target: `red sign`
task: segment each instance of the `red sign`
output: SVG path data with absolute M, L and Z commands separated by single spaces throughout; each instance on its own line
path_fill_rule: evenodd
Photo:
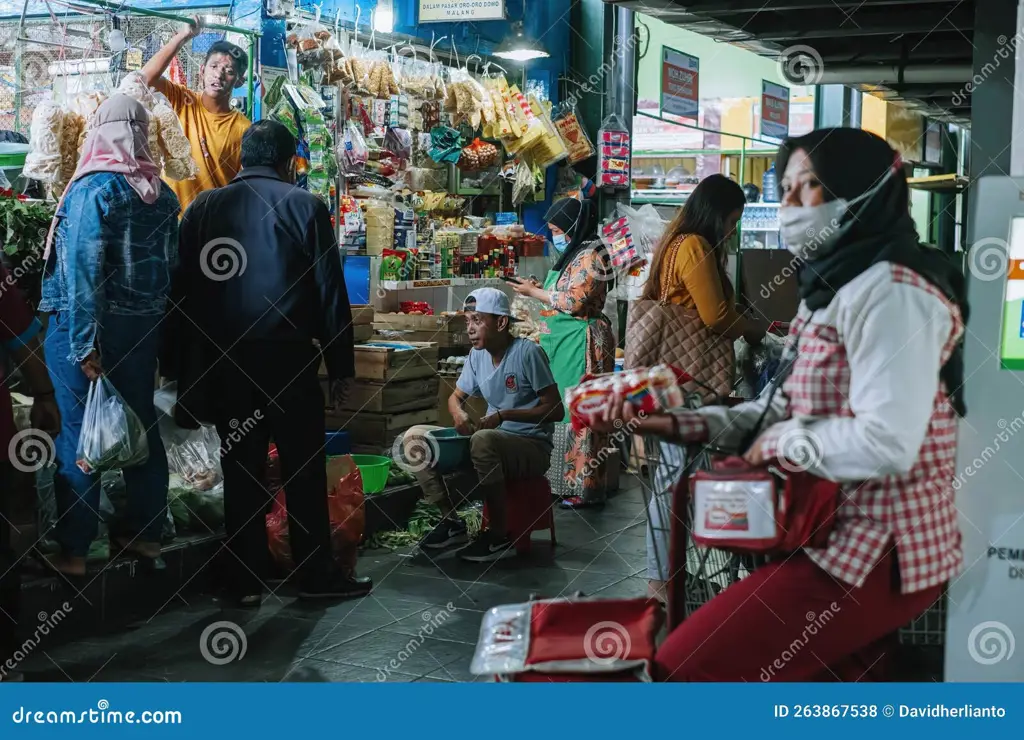
M 663 47 L 661 90 L 661 113 L 681 117 L 697 119 L 699 112 L 699 58 L 667 47 Z
M 761 111 L 761 136 L 782 139 L 789 135 L 789 126 L 790 92 L 788 88 L 764 80 L 763 85 Z

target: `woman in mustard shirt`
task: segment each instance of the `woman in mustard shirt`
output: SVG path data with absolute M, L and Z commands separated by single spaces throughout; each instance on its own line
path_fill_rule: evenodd
M 726 270 L 729 243 L 733 239 L 746 202 L 743 190 L 737 183 L 722 175 L 714 174 L 702 180 L 669 225 L 654 257 L 644 293 L 645 298 L 658 300 L 662 284 L 668 285 L 668 301 L 697 311 L 702 321 L 712 332 L 734 340 L 742 338 L 753 344 L 760 344 L 766 328 L 736 311 L 735 292 Z M 684 448 L 674 444 L 660 441 L 654 495 L 649 504 L 648 551 L 648 575 L 651 595 L 664 598 L 664 588 L 667 577 L 669 548 L 667 540 L 671 492 L 685 461 Z M 666 253 L 678 243 L 678 250 L 671 274 L 667 274 Z

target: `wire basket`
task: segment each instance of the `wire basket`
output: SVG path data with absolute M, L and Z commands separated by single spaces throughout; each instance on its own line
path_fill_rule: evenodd
M 134 12 L 128 5 L 117 11 L 118 26 L 125 35 L 127 46 L 126 51 L 115 55 L 106 47 L 107 34 L 113 27 L 113 15 L 99 9 L 87 15 L 56 11 L 53 18 L 25 19 L 24 38 L 19 38 L 20 19 L 0 22 L 0 130 L 13 130 L 27 135 L 35 107 L 53 92 L 59 101 L 80 91 L 113 89 L 127 71 L 139 68 L 175 35 L 187 18 L 183 15 L 180 22 Z M 181 49 L 177 58 L 189 89 L 201 88 L 200 73 L 209 46 L 224 34 L 220 32 L 205 32 Z M 188 10 L 204 15 L 210 23 L 228 23 L 222 9 L 200 9 Z M 249 36 L 247 53 L 252 60 L 255 49 L 254 38 Z
M 566 461 L 566 456 L 572 444 L 573 439 L 570 423 L 557 423 L 554 425 L 553 442 L 550 465 L 547 475 L 553 494 L 561 499 L 573 495 L 574 490 L 569 482 L 567 474 L 569 465 Z

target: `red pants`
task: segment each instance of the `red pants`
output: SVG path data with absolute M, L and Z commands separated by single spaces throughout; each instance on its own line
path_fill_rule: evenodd
M 695 682 L 820 681 L 879 680 L 887 656 L 891 653 L 897 630 L 924 612 L 942 594 L 941 586 L 907 595 L 900 594 L 894 555 L 887 555 L 873 570 L 862 587 L 856 589 L 835 579 L 817 566 L 801 552 L 787 560 L 768 564 L 720 593 L 685 620 L 667 639 L 656 655 L 657 680 Z

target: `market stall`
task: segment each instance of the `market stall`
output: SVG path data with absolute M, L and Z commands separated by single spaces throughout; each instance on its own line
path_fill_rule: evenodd
M 309 188 L 329 203 L 334 213 L 352 300 L 372 307 L 372 338 L 357 349 L 358 396 L 372 402 L 328 418 L 330 428 L 347 429 L 354 450 L 387 454 L 412 424 L 445 422 L 453 375 L 470 350 L 460 306 L 470 291 L 483 285 L 509 290 L 508 278 L 546 274 L 545 239 L 523 227 L 522 206 L 545 200 L 545 174 L 550 165 L 578 163 L 597 153 L 570 105 L 553 106 L 540 86 L 529 84 L 523 67 L 516 72 L 477 54 L 462 55 L 452 39 L 440 38 L 425 46 L 408 37 L 363 32 L 359 24 L 329 23 L 314 15 L 296 15 L 287 21 L 285 40 L 288 69 L 271 83 L 263 102 L 268 116 L 289 126 L 308 150 Z M 530 309 L 519 305 L 524 318 Z

